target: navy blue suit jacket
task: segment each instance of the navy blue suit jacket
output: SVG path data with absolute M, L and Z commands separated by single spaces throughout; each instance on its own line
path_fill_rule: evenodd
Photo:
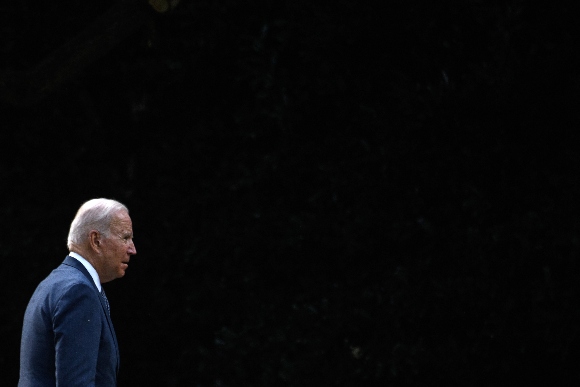
M 104 301 L 89 273 L 79 261 L 67 255 L 62 264 L 48 275 L 38 286 L 31 298 L 25 312 L 21 342 L 19 386 L 26 387 L 31 386 L 115 386 L 119 363 L 119 354 L 117 341 L 112 323 Z

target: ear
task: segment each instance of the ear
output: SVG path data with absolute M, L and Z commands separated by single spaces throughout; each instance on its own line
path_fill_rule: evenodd
M 89 243 L 92 250 L 96 252 L 100 252 L 102 240 L 101 235 L 97 230 L 91 230 L 89 234 Z

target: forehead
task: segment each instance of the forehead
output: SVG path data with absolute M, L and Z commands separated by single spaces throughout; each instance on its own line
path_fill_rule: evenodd
M 126 211 L 122 210 L 114 214 L 111 223 L 111 229 L 118 231 L 128 232 L 132 232 L 132 224 L 131 219 Z

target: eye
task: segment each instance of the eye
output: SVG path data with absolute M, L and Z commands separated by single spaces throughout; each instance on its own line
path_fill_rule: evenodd
M 132 238 L 131 236 L 125 236 L 123 237 L 119 237 L 123 242 L 124 244 L 128 244 L 129 241 L 133 239 Z

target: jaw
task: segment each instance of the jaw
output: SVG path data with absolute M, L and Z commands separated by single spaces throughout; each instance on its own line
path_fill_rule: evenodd
M 128 267 L 128 263 L 122 262 L 119 267 L 118 272 L 118 276 L 117 278 L 123 277 L 124 276 L 126 271 Z

